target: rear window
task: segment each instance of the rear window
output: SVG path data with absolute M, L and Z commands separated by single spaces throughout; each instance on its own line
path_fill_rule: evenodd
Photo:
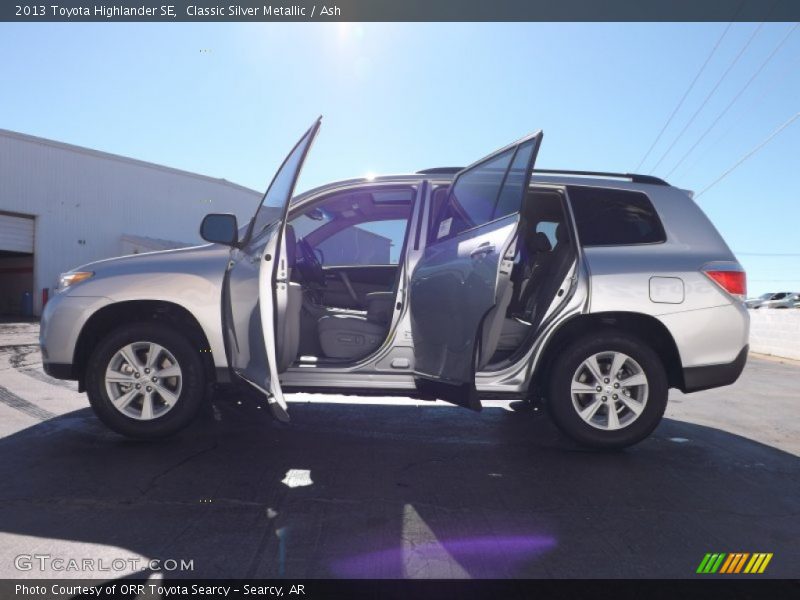
M 666 241 L 666 236 L 661 222 L 650 200 L 644 193 L 629 191 L 577 186 L 570 186 L 569 195 L 575 218 L 579 237 L 582 245 L 591 246 L 626 245 L 660 243 Z

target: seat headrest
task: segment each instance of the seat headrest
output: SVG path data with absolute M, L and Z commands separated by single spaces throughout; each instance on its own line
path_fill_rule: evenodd
M 287 259 L 287 268 L 293 268 L 296 264 L 297 244 L 295 231 L 292 225 L 287 224 L 285 230 L 285 243 Z
M 552 247 L 550 242 L 546 234 L 542 232 L 538 232 L 530 239 L 529 250 L 530 254 L 547 252 L 551 251 Z

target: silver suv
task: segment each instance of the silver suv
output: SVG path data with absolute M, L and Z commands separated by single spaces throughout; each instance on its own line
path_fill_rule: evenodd
M 634 444 L 649 435 L 663 416 L 669 387 L 689 392 L 734 383 L 744 367 L 749 346 L 744 271 L 709 220 L 686 193 L 651 176 L 534 170 L 542 133 L 532 134 L 464 168 L 429 169 L 416 174 L 341 181 L 292 197 L 296 180 L 320 125 L 319 119 L 303 136 L 279 168 L 253 218 L 240 229 L 233 214 L 212 214 L 203 219 L 201 234 L 211 245 L 103 260 L 64 274 L 42 317 L 41 342 L 45 372 L 54 377 L 77 380 L 100 419 L 113 430 L 132 437 L 153 438 L 175 433 L 191 421 L 214 385 L 244 380 L 265 395 L 276 419 L 289 420 L 284 392 L 390 395 L 445 400 L 477 411 L 483 397 L 544 401 L 555 423 L 577 443 L 609 449 Z

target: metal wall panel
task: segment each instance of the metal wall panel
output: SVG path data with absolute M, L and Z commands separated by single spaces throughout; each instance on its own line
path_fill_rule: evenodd
M 41 312 L 41 289 L 54 287 L 59 273 L 92 261 L 121 255 L 124 251 L 122 238 L 125 234 L 197 244 L 202 243 L 199 233 L 199 225 L 204 215 L 210 212 L 231 212 L 244 222 L 251 217 L 261 197 L 261 193 L 227 181 L 0 129 L 0 211 L 36 216 L 34 284 L 35 313 Z M 265 183 L 270 179 L 272 169 L 267 167 L 263 174 Z M 253 169 L 265 169 L 254 158 Z

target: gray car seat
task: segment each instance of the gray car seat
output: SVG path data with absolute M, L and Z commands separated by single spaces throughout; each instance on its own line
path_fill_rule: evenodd
M 497 350 L 504 351 L 515 349 L 521 345 L 531 328 L 531 324 L 525 320 L 523 314 L 530 298 L 534 293 L 539 280 L 539 275 L 549 259 L 552 249 L 549 239 L 543 232 L 538 232 L 527 238 L 519 275 L 514 282 L 515 289 L 508 311 L 512 316 L 504 319 L 498 339 Z
M 559 223 L 555 230 L 556 244 L 552 251 L 541 252 L 537 255 L 527 281 L 518 300 L 520 311 L 512 317 L 504 320 L 497 349 L 503 351 L 515 350 L 523 344 L 532 327 L 540 324 L 559 289 L 573 259 L 574 255 L 568 230 L 563 223 Z M 544 235 L 540 233 L 536 236 Z
M 393 314 L 395 298 L 403 268 L 398 267 L 391 290 L 366 293 L 366 315 L 338 314 L 328 314 L 318 320 L 317 327 L 320 346 L 324 355 L 329 358 L 355 360 L 365 357 L 377 349 L 387 336 Z M 401 254 L 405 255 L 405 244 Z
M 369 321 L 366 317 L 347 315 L 329 315 L 321 318 L 318 323 L 318 328 L 320 343 L 325 357 L 357 360 L 367 355 L 376 349 L 384 339 L 386 332 L 385 326 Z
M 321 348 L 326 357 L 333 358 L 356 360 L 365 356 L 377 349 L 387 335 L 392 313 L 395 292 L 374 292 L 366 295 L 367 307 L 366 316 L 343 314 L 333 314 L 324 316 L 318 320 L 318 331 Z
M 532 281 L 538 279 L 538 274 L 547 260 L 552 249 L 549 239 L 545 233 L 538 232 L 528 237 L 522 249 L 519 272 L 512 279 L 515 289 L 509 309 L 511 315 L 524 313 L 528 299 L 534 291 Z

